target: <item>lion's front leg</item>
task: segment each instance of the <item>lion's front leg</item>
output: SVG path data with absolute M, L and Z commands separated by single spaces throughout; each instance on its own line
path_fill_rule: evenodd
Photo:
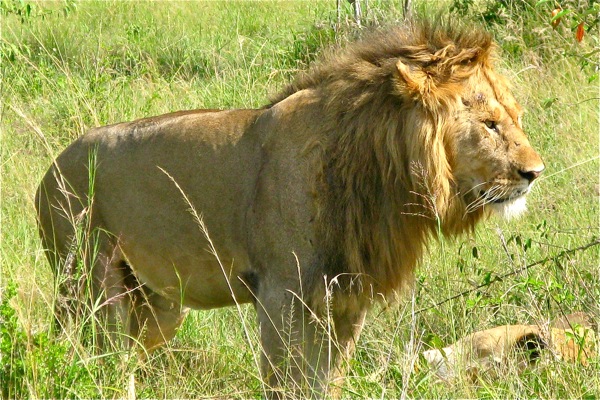
M 272 291 L 262 285 L 258 298 L 256 303 L 262 348 L 261 363 L 262 374 L 270 397 L 277 398 L 294 398 L 303 397 L 322 398 L 327 392 L 335 396 L 339 395 L 347 363 L 353 353 L 356 341 L 362 328 L 367 307 L 336 307 L 332 310 L 328 310 L 324 299 L 318 314 L 312 310 L 298 294 L 292 291 L 283 289 L 280 284 Z
M 341 389 L 348 369 L 348 364 L 354 353 L 356 345 L 363 327 L 368 308 L 366 304 L 352 297 L 346 297 L 334 301 L 335 306 L 332 313 L 336 336 L 334 342 L 336 353 L 335 363 L 331 372 L 330 372 L 328 392 L 334 397 L 340 397 L 341 393 Z

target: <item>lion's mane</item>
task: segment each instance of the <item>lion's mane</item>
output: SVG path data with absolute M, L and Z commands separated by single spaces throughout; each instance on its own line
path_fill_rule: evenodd
M 299 91 L 309 89 L 315 90 L 329 119 L 320 122 L 323 134 L 314 143 L 320 150 L 320 175 L 315 190 L 321 201 L 318 224 L 325 249 L 316 267 L 332 278 L 352 277 L 346 282 L 360 282 L 355 288 L 388 296 L 412 281 L 414 269 L 423 254 L 428 238 L 442 233 L 451 235 L 471 230 L 484 211 L 467 212 L 458 197 L 447 151 L 453 133 L 459 131 L 453 117 L 459 92 L 466 79 L 478 70 L 487 75 L 493 56 L 493 44 L 489 34 L 473 28 L 452 28 L 440 21 L 433 23 L 421 22 L 383 33 L 376 33 L 343 49 L 330 52 L 322 61 L 301 75 L 273 99 L 272 106 Z M 413 79 L 404 79 L 397 60 L 412 73 Z M 413 80 L 419 73 L 423 76 L 421 82 Z

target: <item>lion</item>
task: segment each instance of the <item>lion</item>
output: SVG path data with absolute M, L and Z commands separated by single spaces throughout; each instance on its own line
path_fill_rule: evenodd
M 58 156 L 39 185 L 36 200 L 41 238 L 65 301 L 58 301 L 59 314 L 77 315 L 86 303 L 77 297 L 87 289 L 107 332 L 100 347 L 122 334 L 126 347 L 139 343 L 148 351 L 172 339 L 190 309 L 206 309 L 250 303 L 256 308 L 261 345 L 261 374 L 275 398 L 285 389 L 324 393 L 341 383 L 345 361 L 351 356 L 369 308 L 376 299 L 390 299 L 408 285 L 430 239 L 470 232 L 478 221 L 494 212 L 509 218 L 525 210 L 525 197 L 545 166 L 523 132 L 521 108 L 509 90 L 507 80 L 494 70 L 495 47 L 489 33 L 473 28 L 453 28 L 444 23 L 422 21 L 376 33 L 327 54 L 261 109 L 184 111 L 96 128 L 76 140 Z

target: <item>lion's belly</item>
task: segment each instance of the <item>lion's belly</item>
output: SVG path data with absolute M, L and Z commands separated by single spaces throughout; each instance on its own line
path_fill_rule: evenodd
M 182 252 L 180 247 L 169 251 L 163 248 L 158 251 L 149 249 L 142 244 L 134 244 L 129 246 L 122 243 L 121 247 L 140 283 L 146 285 L 152 290 L 171 300 L 193 309 L 208 309 L 250 302 L 252 298 L 247 282 L 242 282 L 249 274 L 249 263 L 244 254 L 233 254 L 226 250 L 219 251 L 219 259 L 209 252 L 208 247 L 194 251 L 189 251 Z

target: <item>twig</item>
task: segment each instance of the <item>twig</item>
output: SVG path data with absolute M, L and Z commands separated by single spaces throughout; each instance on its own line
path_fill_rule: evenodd
M 579 251 L 583 251 L 589 248 L 600 244 L 600 238 L 597 238 L 592 241 L 584 245 L 574 248 L 565 250 L 557 254 L 516 269 L 501 275 L 496 276 L 488 282 L 457 294 L 443 300 L 428 307 L 422 308 L 416 311 L 415 314 L 417 314 L 439 306 L 456 299 L 464 296 L 499 281 L 501 281 L 508 277 L 522 272 L 539 265 L 544 264 L 550 261 L 555 261 L 565 256 Z

